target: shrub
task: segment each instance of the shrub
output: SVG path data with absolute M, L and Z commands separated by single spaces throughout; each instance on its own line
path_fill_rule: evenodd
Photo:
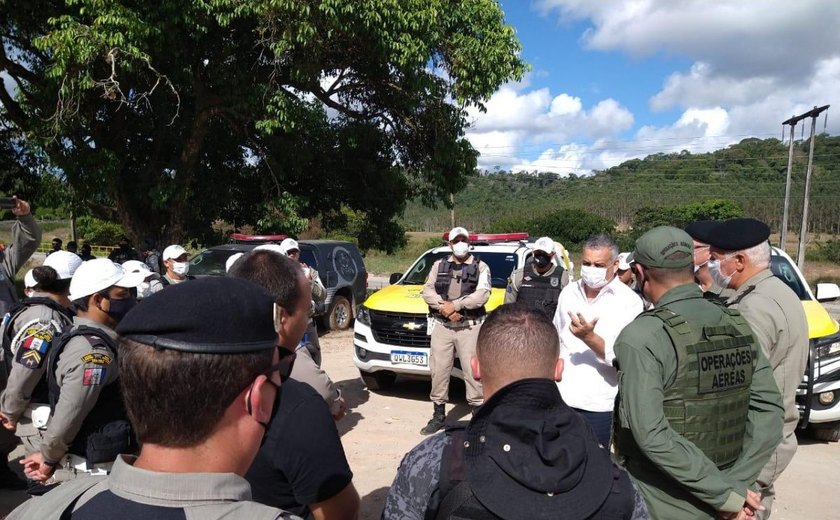
M 111 222 L 105 221 L 88 216 L 82 216 L 77 219 L 76 224 L 76 229 L 80 239 L 92 244 L 107 245 L 117 244 L 120 238 L 124 236 L 125 232 L 121 225 Z
M 613 234 L 615 222 L 606 218 L 580 210 L 572 209 L 562 209 L 534 219 L 532 229 L 534 237 L 549 236 L 569 247 L 573 244 L 580 244 L 592 236 L 599 234 Z
M 831 239 L 825 242 L 817 242 L 815 247 L 807 249 L 806 254 L 806 260 L 823 261 L 835 263 L 840 263 L 840 239 Z

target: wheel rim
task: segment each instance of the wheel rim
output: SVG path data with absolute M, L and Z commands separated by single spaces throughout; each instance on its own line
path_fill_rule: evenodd
M 335 311 L 335 321 L 337 325 L 341 328 L 345 327 L 349 321 L 349 315 L 348 310 L 346 305 L 341 304 L 336 306 Z

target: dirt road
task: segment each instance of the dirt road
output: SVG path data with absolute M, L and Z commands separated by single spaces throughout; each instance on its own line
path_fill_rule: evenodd
M 349 462 L 355 474 L 354 483 L 362 498 L 362 520 L 379 518 L 383 502 L 401 459 L 422 438 L 418 432 L 431 415 L 432 407 L 428 400 L 429 383 L 425 381 L 399 379 L 393 390 L 387 393 L 371 393 L 364 387 L 352 362 L 352 332 L 328 333 L 321 338 L 324 367 L 341 388 L 351 411 L 338 425 Z M 778 502 L 773 515 L 773 520 L 798 520 L 802 518 L 836 518 L 840 505 L 840 496 L 836 493 L 833 479 L 840 478 L 840 443 L 825 444 L 802 440 L 796 457 L 777 485 Z M 453 383 L 452 398 L 459 404 L 448 408 L 448 418 L 456 420 L 467 416 L 469 412 L 464 400 L 463 383 Z M 25 494 L 0 491 L 0 517 L 25 498 Z

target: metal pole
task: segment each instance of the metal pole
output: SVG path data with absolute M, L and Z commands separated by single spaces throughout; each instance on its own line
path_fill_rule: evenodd
M 806 243 L 809 196 L 810 184 L 813 166 L 813 161 L 815 141 L 816 118 L 818 114 L 813 114 L 812 119 L 808 165 L 806 173 L 802 218 L 799 241 L 799 247 L 797 255 L 797 265 L 801 271 L 804 267 Z
M 450 193 L 450 198 L 451 208 L 450 215 L 451 225 L 450 229 L 455 227 L 456 218 L 455 211 L 455 202 L 454 193 Z
M 787 168 L 785 192 L 783 215 L 780 234 L 780 249 L 785 250 L 786 238 L 788 227 L 790 196 L 794 146 L 794 134 L 796 123 L 792 123 L 790 126 L 790 134 L 789 159 Z

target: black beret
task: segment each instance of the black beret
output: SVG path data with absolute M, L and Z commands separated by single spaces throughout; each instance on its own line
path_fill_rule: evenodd
M 719 221 L 711 220 L 700 220 L 689 223 L 685 228 L 685 232 L 689 234 L 693 240 L 708 244 L 710 239 L 709 238 L 711 230 L 722 222 Z
M 708 243 L 715 248 L 727 251 L 738 251 L 750 248 L 768 240 L 770 233 L 770 228 L 764 223 L 758 220 L 750 218 L 737 218 L 721 222 L 710 231 Z
M 224 277 L 207 277 L 172 285 L 144 299 L 122 319 L 116 330 L 122 337 L 157 348 L 176 350 L 184 352 L 219 354 L 235 354 L 261 351 L 275 348 L 278 342 L 274 318 L 274 302 L 272 297 L 259 286 L 243 279 Z

